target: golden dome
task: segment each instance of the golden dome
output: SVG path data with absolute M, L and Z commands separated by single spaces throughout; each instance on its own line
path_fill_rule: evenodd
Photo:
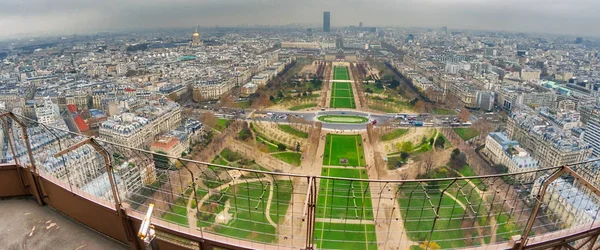
M 199 37 L 200 35 L 197 30 L 197 28 L 196 28 L 194 33 L 193 34 L 194 37 Z

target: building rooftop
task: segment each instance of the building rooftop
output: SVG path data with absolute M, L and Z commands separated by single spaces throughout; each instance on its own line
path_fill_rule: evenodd
M 590 145 L 582 140 L 571 135 L 569 130 L 564 130 L 550 123 L 537 113 L 531 109 L 525 108 L 525 109 L 513 112 L 510 117 L 513 119 L 518 126 L 541 139 L 551 144 L 556 148 L 563 151 L 578 151 L 584 149 L 589 149 Z
M 598 201 L 593 200 L 590 196 L 580 189 L 574 186 L 570 183 L 561 178 L 559 178 L 548 186 L 549 191 L 553 190 L 575 209 L 579 210 L 590 217 L 593 220 L 597 218 L 600 214 L 600 207 L 597 202 Z

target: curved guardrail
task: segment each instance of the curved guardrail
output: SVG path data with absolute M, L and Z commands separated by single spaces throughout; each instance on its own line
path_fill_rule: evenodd
M 171 156 L 134 148 L 76 134 L 62 128 L 49 127 L 6 112 L 0 116 L 5 137 L 4 160 L 28 169 L 37 177 L 53 183 L 76 195 L 117 212 L 126 226 L 131 219 L 141 220 L 149 204 L 154 204 L 155 210 L 152 221 L 163 234 L 159 240 L 175 242 L 180 246 L 193 243 L 240 248 L 281 249 L 408 249 L 465 248 L 482 246 L 500 248 L 524 248 L 563 244 L 571 238 L 570 246 L 594 246 L 598 234 L 600 193 L 587 175 L 597 169 L 596 160 L 570 165 L 512 174 L 500 174 L 480 176 L 464 176 L 458 169 L 438 168 L 449 178 L 409 180 L 371 180 L 365 167 L 324 167 L 319 176 L 286 172 L 293 167 L 282 164 L 278 169 L 262 167 L 266 155 L 256 154 L 242 146 L 225 149 L 227 135 L 218 136 L 215 140 L 222 141 L 220 147 L 204 148 L 208 153 L 220 155 L 212 162 Z M 42 202 L 47 194 L 40 186 L 34 194 Z

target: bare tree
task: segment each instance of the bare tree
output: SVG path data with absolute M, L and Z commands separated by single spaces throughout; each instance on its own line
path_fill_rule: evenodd
M 399 176 L 401 180 L 407 180 L 408 178 L 408 174 L 404 172 L 402 172 Z
M 453 108 L 457 108 L 462 106 L 462 101 L 453 93 L 449 92 L 447 93 L 446 94 L 445 99 L 446 107 Z
M 415 111 L 419 113 L 424 113 L 425 109 L 425 103 L 421 100 L 419 99 L 415 104 L 413 108 L 414 110 Z
M 469 121 L 470 116 L 470 112 L 465 108 L 462 108 L 461 112 L 459 114 L 459 118 L 462 122 L 466 122 Z
M 434 163 L 433 159 L 434 155 L 433 151 L 430 151 L 423 154 L 423 167 L 425 171 L 425 174 L 429 174 L 433 169 L 434 167 Z
M 472 125 L 473 127 L 474 128 L 480 132 L 480 133 L 478 137 L 478 142 L 481 144 L 488 134 L 494 130 L 494 125 L 491 123 L 487 121 L 480 119 L 477 121 Z
M 217 119 L 213 112 L 206 112 L 204 113 L 202 113 L 200 117 L 200 121 L 205 125 L 212 127 L 216 126 L 217 122 Z

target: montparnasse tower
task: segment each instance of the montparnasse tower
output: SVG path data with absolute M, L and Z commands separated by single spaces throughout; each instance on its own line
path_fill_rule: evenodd
M 194 47 L 198 47 L 203 45 L 203 43 L 200 38 L 200 34 L 198 32 L 196 27 L 195 31 L 192 36 L 191 46 Z

